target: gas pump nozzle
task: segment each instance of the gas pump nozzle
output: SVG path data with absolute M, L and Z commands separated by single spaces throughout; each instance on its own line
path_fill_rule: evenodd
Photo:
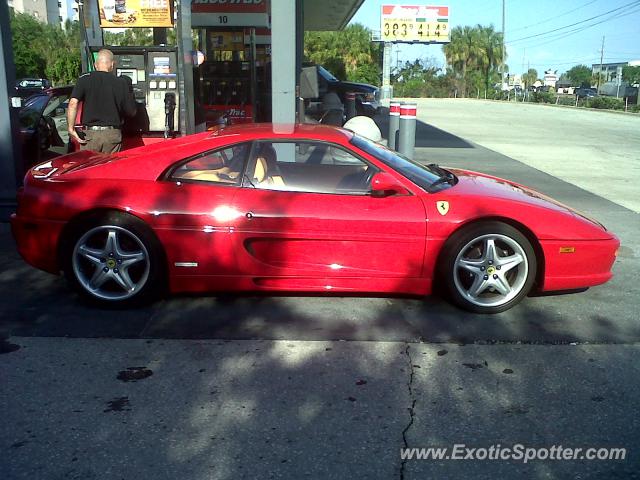
M 164 138 L 168 138 L 173 135 L 174 127 L 174 114 L 176 106 L 176 97 L 174 93 L 166 93 L 164 98 L 165 110 L 165 125 Z

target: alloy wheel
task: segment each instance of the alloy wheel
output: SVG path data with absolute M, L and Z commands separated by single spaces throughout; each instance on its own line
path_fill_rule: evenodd
M 130 231 L 122 227 L 111 225 L 106 225 L 92 228 L 79 238 L 75 245 L 72 255 L 72 266 L 74 275 L 82 287 L 91 295 L 100 299 L 118 301 L 130 298 L 137 294 L 145 285 L 149 279 L 150 267 L 149 253 L 140 238 Z

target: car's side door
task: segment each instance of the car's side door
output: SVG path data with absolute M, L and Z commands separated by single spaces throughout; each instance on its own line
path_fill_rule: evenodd
M 426 224 L 424 207 L 418 197 L 412 194 L 374 198 L 370 193 L 370 179 L 380 169 L 343 146 L 316 141 L 260 141 L 254 146 L 242 187 L 234 198 L 234 209 L 242 214 L 236 226 L 237 245 L 240 249 L 237 258 L 241 271 L 254 277 L 260 286 L 297 289 L 332 288 L 366 288 L 366 280 L 372 277 L 394 279 L 421 276 L 425 244 Z M 371 292 L 387 289 L 370 283 Z M 350 278 L 363 284 L 336 281 Z
M 232 210 L 233 198 L 240 189 L 242 172 L 250 147 L 250 141 L 218 148 L 184 159 L 167 172 L 163 181 L 157 183 L 159 190 L 155 193 L 154 206 L 157 210 L 152 213 L 153 227 L 166 247 L 169 266 L 180 274 L 204 276 L 216 276 L 235 275 L 239 273 L 237 268 L 235 238 L 232 234 L 237 217 Z

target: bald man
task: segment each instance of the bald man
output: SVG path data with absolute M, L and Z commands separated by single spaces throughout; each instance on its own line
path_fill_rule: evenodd
M 69 135 L 77 140 L 80 144 L 81 148 L 106 153 L 112 153 L 120 151 L 122 143 L 122 134 L 121 129 L 124 116 L 134 116 L 136 112 L 136 104 L 129 79 L 125 77 L 117 77 L 113 74 L 114 64 L 113 53 L 107 49 L 102 49 L 98 53 L 95 63 L 95 71 L 80 76 L 72 92 L 67 112 L 68 129 Z M 74 127 L 79 102 L 83 102 L 82 115 L 82 133 L 80 136 Z

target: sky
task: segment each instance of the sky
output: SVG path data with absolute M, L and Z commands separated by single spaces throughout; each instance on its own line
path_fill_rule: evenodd
M 511 73 L 524 73 L 529 68 L 536 68 L 540 77 L 546 69 L 556 70 L 559 74 L 578 64 L 590 65 L 600 62 L 600 52 L 604 35 L 604 63 L 621 62 L 640 59 L 640 0 L 505 0 L 505 36 L 507 44 L 507 63 Z M 481 24 L 485 26 L 492 24 L 498 32 L 502 27 L 502 0 L 452 0 L 430 3 L 413 1 L 381 0 L 366 0 L 349 23 L 360 23 L 375 31 L 380 31 L 380 13 L 382 4 L 449 6 L 449 27 Z M 441 45 L 395 44 L 393 48 L 392 66 L 395 67 L 397 61 L 403 62 L 418 59 L 430 60 L 440 67 L 444 67 L 445 61 Z M 566 28 L 561 28 L 575 23 L 579 24 Z

